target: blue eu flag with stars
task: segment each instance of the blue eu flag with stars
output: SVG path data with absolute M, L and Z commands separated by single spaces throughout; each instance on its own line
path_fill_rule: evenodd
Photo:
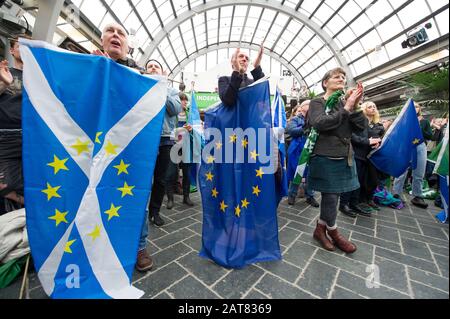
M 409 99 L 402 110 L 386 133 L 379 148 L 371 152 L 368 157 L 376 168 L 383 172 L 395 177 L 401 176 L 411 164 L 415 169 L 417 156 L 416 147 L 424 141 L 420 125 L 417 116 L 413 100 Z
M 23 126 L 23 157 L 27 227 L 31 251 L 38 276 L 45 292 L 53 298 L 140 298 L 144 293 L 132 286 L 131 281 L 157 154 L 167 94 L 167 85 L 165 79 L 146 77 L 107 58 L 64 51 L 42 42 L 21 40 L 20 50 L 24 65 Z
M 278 240 L 277 207 L 281 197 L 272 165 L 279 152 L 274 153 L 274 144 L 268 80 L 266 80 L 240 90 L 236 104 L 232 106 L 220 105 L 205 113 L 205 130 L 207 146 L 205 147 L 198 178 L 200 185 L 203 207 L 203 223 L 201 256 L 212 260 L 218 264 L 228 268 L 241 268 L 252 263 L 282 259 Z M 221 132 L 212 138 L 207 135 L 210 128 Z M 252 139 L 238 130 L 256 132 Z M 226 160 L 230 152 L 234 155 L 231 161 Z

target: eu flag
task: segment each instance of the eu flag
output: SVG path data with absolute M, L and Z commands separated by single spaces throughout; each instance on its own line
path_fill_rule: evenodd
M 53 298 L 140 298 L 144 293 L 130 284 L 137 254 L 138 245 L 158 149 L 167 93 L 167 82 L 161 78 L 145 77 L 104 57 L 78 54 L 62 50 L 42 42 L 21 40 L 21 56 L 24 62 L 23 129 L 23 152 L 27 227 L 32 255 L 37 273 L 45 292 Z
M 278 240 L 277 207 L 280 198 L 275 179 L 274 158 L 278 158 L 278 152 L 274 154 L 274 142 L 268 81 L 266 80 L 240 90 L 236 104 L 230 107 L 221 104 L 205 113 L 205 135 L 207 144 L 204 150 L 198 177 L 202 196 L 203 214 L 202 248 L 199 256 L 211 259 L 218 264 L 228 268 L 240 268 L 252 263 L 282 259 Z
M 401 176 L 409 166 L 416 152 L 416 147 L 424 141 L 415 108 L 413 100 L 410 98 L 403 108 L 400 113 L 386 133 L 379 148 L 371 152 L 368 156 L 375 167 L 381 171 L 395 177 Z

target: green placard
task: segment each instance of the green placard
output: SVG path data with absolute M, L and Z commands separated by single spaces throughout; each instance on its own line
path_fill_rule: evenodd
M 220 101 L 219 94 L 217 93 L 197 92 L 196 93 L 196 100 L 199 111 L 203 110 L 215 104 Z

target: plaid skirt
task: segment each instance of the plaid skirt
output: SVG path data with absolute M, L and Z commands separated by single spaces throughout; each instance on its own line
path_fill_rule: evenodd
M 348 166 L 347 159 L 333 159 L 322 156 L 312 156 L 309 165 L 309 171 L 307 179 L 308 187 L 313 190 L 324 193 L 336 193 L 338 194 L 352 191 L 358 189 L 360 186 L 358 179 L 356 168 L 356 164 L 353 159 L 353 166 Z

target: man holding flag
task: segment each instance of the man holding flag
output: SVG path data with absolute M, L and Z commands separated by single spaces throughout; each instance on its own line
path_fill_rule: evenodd
M 203 207 L 203 223 L 201 256 L 212 260 L 218 264 L 228 268 L 241 268 L 252 263 L 282 259 L 278 238 L 278 230 L 276 210 L 281 197 L 280 189 L 277 185 L 275 175 L 276 165 L 273 157 L 278 157 L 278 150 L 275 154 L 273 123 L 269 93 L 269 85 L 268 80 L 249 85 L 252 81 L 244 75 L 248 65 L 248 58 L 237 49 L 232 59 L 233 74 L 231 78 L 223 77 L 219 79 L 220 96 L 223 103 L 205 112 L 205 137 L 207 142 L 199 171 L 199 186 L 201 191 Z M 263 50 L 262 46 L 254 65 L 256 72 L 252 72 L 256 79 L 263 76 L 260 64 Z
M 46 293 L 53 298 L 138 298 L 144 293 L 130 285 L 145 217 L 145 209 L 150 190 L 150 183 L 155 163 L 167 96 L 167 84 L 163 77 L 145 77 L 115 62 L 126 56 L 127 48 L 126 36 L 120 26 L 108 25 L 104 32 L 104 55 L 113 59 L 68 52 L 39 41 L 22 41 L 20 50 L 24 61 L 24 86 L 23 117 L 25 196 L 28 231 L 32 255 L 39 278 Z

